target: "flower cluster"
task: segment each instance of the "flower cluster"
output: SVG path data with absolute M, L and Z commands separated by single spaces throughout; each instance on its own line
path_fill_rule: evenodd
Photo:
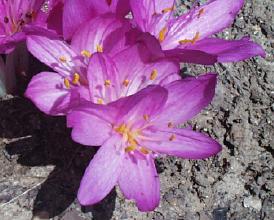
M 203 159 L 217 154 L 221 149 L 220 144 L 206 135 L 187 128 L 179 128 L 180 124 L 184 123 L 191 119 L 212 101 L 218 76 L 214 73 L 209 73 L 196 77 L 180 77 L 180 63 L 191 63 L 211 65 L 217 62 L 235 62 L 258 55 L 265 56 L 263 49 L 247 37 L 237 40 L 225 40 L 212 36 L 230 25 L 243 5 L 244 0 L 209 0 L 204 4 L 195 3 L 188 12 L 177 17 L 175 0 L 47 0 L 0 0 L 0 37 L 1 53 L 10 53 L 21 42 L 26 42 L 28 51 L 39 60 L 51 68 L 52 72 L 41 72 L 34 76 L 29 84 L 25 94 L 43 112 L 50 115 L 65 115 L 67 119 L 67 126 L 72 128 L 72 140 L 87 146 L 101 146 L 85 171 L 78 193 L 78 199 L 82 205 L 91 205 L 101 201 L 117 184 L 126 198 L 134 200 L 140 211 L 152 211 L 158 206 L 160 199 L 160 185 L 154 161 L 160 155 L 165 154 L 188 159 Z M 2 77 L 4 65 L 0 62 L 0 77 Z

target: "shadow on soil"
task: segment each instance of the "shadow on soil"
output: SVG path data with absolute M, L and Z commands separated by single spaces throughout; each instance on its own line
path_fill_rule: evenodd
M 48 177 L 46 181 L 42 184 L 34 201 L 33 214 L 38 215 L 41 213 L 48 213 L 50 218 L 57 216 L 64 212 L 75 200 L 80 181 L 86 167 L 93 156 L 96 152 L 96 148 L 92 147 L 88 148 L 75 143 L 70 139 L 70 130 L 66 128 L 65 117 L 52 117 L 46 116 L 38 111 L 28 100 L 21 98 L 15 98 L 7 100 L 0 101 L 0 137 L 15 140 L 6 146 L 6 151 L 10 157 L 15 157 L 12 155 L 17 155 L 17 163 L 26 166 L 39 166 L 54 165 L 55 167 Z M 116 191 L 112 191 L 108 197 L 100 203 L 91 207 L 82 207 L 82 211 L 86 213 L 90 211 L 94 219 L 111 219 L 115 206 Z

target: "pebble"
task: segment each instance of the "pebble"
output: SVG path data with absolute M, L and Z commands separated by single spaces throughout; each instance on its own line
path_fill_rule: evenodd
M 252 197 L 246 197 L 244 200 L 243 204 L 245 208 L 252 208 L 258 211 L 260 211 L 262 208 L 262 201 L 260 199 Z

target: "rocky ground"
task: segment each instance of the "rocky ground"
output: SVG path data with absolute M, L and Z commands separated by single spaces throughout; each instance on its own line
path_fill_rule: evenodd
M 183 65 L 182 72 L 186 74 L 198 74 L 207 71 L 215 71 L 219 73 L 218 85 L 214 102 L 195 119 L 191 122 L 195 129 L 204 132 L 217 139 L 223 145 L 223 151 L 217 156 L 207 160 L 193 161 L 169 157 L 161 157 L 157 162 L 158 171 L 160 175 L 162 200 L 160 205 L 154 212 L 146 213 L 139 213 L 133 203 L 125 200 L 118 189 L 114 190 L 102 203 L 92 207 L 80 207 L 75 197 L 83 171 L 96 151 L 94 148 L 86 148 L 71 141 L 69 131 L 66 127 L 64 118 L 53 118 L 40 113 L 29 101 L 21 97 L 8 96 L 0 101 L 0 218 L 4 220 L 14 220 L 45 219 L 49 218 L 66 220 L 97 219 L 101 220 L 114 219 L 184 219 L 189 220 L 226 219 L 219 217 L 227 215 L 229 219 L 274 219 L 274 179 L 273 175 L 274 131 L 273 121 L 274 117 L 274 58 L 274 2 L 270 0 L 246 0 L 245 6 L 232 27 L 223 32 L 220 36 L 228 39 L 237 39 L 247 35 L 263 46 L 267 53 L 266 59 L 256 58 L 235 64 L 219 64 L 209 68 L 195 65 Z M 191 1 L 183 1 L 180 11 L 184 11 L 189 6 Z

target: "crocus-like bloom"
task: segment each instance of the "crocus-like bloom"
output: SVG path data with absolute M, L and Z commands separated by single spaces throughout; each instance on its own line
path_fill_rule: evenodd
M 176 18 L 174 17 L 175 1 L 171 0 L 164 1 L 160 0 L 130 0 L 131 9 L 133 13 L 133 22 L 137 25 L 138 29 L 144 32 L 148 32 L 156 38 L 160 43 L 162 48 L 167 56 L 175 56 L 185 62 L 199 63 L 204 64 L 211 64 L 215 62 L 234 62 L 249 58 L 256 55 L 265 56 L 264 50 L 257 44 L 250 41 L 248 37 L 245 37 L 240 40 L 227 40 L 209 37 L 219 32 L 230 25 L 239 11 L 243 7 L 244 0 L 209 0 L 206 4 L 192 8 L 189 12 Z
M 29 50 L 33 55 L 56 71 L 57 72 L 43 72 L 33 77 L 27 88 L 25 95 L 32 100 L 39 109 L 46 113 L 51 115 L 64 114 L 72 107 L 77 105 L 79 98 L 81 98 L 92 101 L 96 103 L 114 101 L 121 97 L 135 93 L 140 89 L 151 83 L 156 84 L 162 80 L 169 81 L 179 79 L 178 73 L 179 67 L 177 63 L 168 60 L 150 61 L 149 58 L 148 49 L 140 43 L 139 46 L 125 47 L 124 42 L 124 34 L 128 29 L 123 20 L 117 19 L 112 15 L 109 14 L 97 17 L 86 23 L 73 37 L 70 45 L 54 36 L 47 35 L 43 32 L 45 36 L 37 35 L 28 35 L 27 40 L 27 45 Z M 137 86 L 139 82 L 143 86 L 139 88 Z M 144 77 L 152 78 L 144 81 Z M 119 75 L 121 81 L 117 81 Z M 113 87 L 114 83 L 117 86 Z
M 129 11 L 129 0 L 66 0 L 64 5 L 63 24 L 63 31 L 65 39 L 70 39 L 82 24 L 99 15 L 102 15 L 108 13 L 114 13 L 118 17 L 124 17 Z
M 62 3 L 62 0 L 51 0 L 47 1 L 43 0 L 0 0 L 0 53 L 8 53 L 12 51 L 15 47 L 18 42 L 25 40 L 26 35 L 24 31 L 24 26 L 29 25 L 33 25 L 38 26 L 47 27 L 47 17 L 49 16 L 50 12 L 58 3 Z
M 216 74 L 209 74 L 194 78 L 189 78 L 172 82 L 163 87 L 156 85 L 151 85 L 133 95 L 118 100 L 107 105 L 100 105 L 89 102 L 83 103 L 67 115 L 68 126 L 73 128 L 72 132 L 72 136 L 74 140 L 82 144 L 92 146 L 102 145 L 87 168 L 81 183 L 78 193 L 78 199 L 82 205 L 89 205 L 97 203 L 105 197 L 117 183 L 127 199 L 133 199 L 136 203 L 139 210 L 144 211 L 150 211 L 154 209 L 158 206 L 160 198 L 160 186 L 158 174 L 155 168 L 154 159 L 160 154 L 166 154 L 191 159 L 201 159 L 209 157 L 216 154 L 221 150 L 221 146 L 214 140 L 200 133 L 187 129 L 178 129 L 177 125 L 187 121 L 200 112 L 200 110 L 210 103 L 214 94 L 216 79 Z

